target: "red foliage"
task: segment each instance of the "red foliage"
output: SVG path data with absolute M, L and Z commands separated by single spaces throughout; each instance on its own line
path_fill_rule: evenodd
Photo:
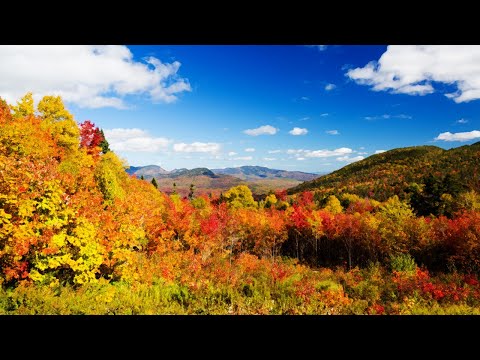
M 80 143 L 81 147 L 86 148 L 89 154 L 98 153 L 98 149 L 95 149 L 101 144 L 104 139 L 98 127 L 95 127 L 95 124 L 87 120 L 80 125 L 80 129 L 81 141 Z

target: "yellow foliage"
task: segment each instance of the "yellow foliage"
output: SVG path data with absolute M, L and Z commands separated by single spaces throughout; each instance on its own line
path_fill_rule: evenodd
M 78 125 L 73 119 L 73 115 L 66 110 L 60 96 L 44 96 L 38 105 L 38 110 L 43 120 L 43 124 L 44 128 L 49 129 L 56 140 L 59 146 L 69 151 L 77 150 L 80 144 L 80 131 Z
M 224 197 L 231 208 L 240 208 L 253 207 L 257 207 L 257 203 L 254 199 L 251 191 L 248 186 L 244 185 L 239 185 L 232 188 L 225 192 Z
M 332 195 L 330 195 L 327 200 L 325 208 L 328 211 L 333 214 L 337 214 L 342 212 L 344 210 L 343 209 L 340 202 L 336 196 Z
M 125 192 L 123 186 L 125 184 L 127 177 L 125 170 L 125 164 L 112 152 L 108 152 L 107 154 L 103 155 L 95 170 L 95 178 L 99 188 L 103 195 L 106 202 L 112 204 L 114 199 L 125 199 Z
M 11 107 L 13 111 L 13 115 L 15 118 L 19 118 L 31 115 L 34 115 L 34 103 L 33 99 L 32 92 L 28 92 L 27 94 L 18 101 L 17 102 L 17 106 L 11 106 Z

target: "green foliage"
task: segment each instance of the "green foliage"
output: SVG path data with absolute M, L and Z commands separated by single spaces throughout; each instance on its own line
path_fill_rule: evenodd
M 158 184 L 155 178 L 152 178 L 151 183 L 155 188 L 158 188 Z
M 103 129 L 101 129 L 100 132 L 103 140 L 101 141 L 100 146 L 102 150 L 102 153 L 105 154 L 110 151 L 109 144 L 104 134 Z
M 404 272 L 411 273 L 415 272 L 417 268 L 414 258 L 409 254 L 398 254 L 396 255 L 391 255 L 390 260 L 390 267 L 392 271 Z

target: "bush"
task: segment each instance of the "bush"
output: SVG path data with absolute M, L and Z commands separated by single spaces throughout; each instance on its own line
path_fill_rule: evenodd
M 409 254 L 400 254 L 396 255 L 391 255 L 390 260 L 390 266 L 392 271 L 403 272 L 410 272 L 408 273 L 415 272 L 415 271 L 417 267 L 414 258 Z

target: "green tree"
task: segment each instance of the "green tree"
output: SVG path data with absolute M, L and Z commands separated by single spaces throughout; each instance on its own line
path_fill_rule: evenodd
M 192 200 L 194 198 L 194 194 L 195 188 L 193 182 L 190 186 L 188 197 L 189 200 Z
M 101 141 L 100 146 L 102 150 L 102 153 L 105 154 L 110 151 L 109 144 L 104 134 L 103 129 L 101 129 L 100 132 L 101 135 L 103 140 Z
M 156 188 L 158 188 L 158 184 L 155 178 L 153 177 L 151 181 L 151 184 Z
M 143 175 L 141 175 L 140 179 L 143 180 L 145 180 Z

